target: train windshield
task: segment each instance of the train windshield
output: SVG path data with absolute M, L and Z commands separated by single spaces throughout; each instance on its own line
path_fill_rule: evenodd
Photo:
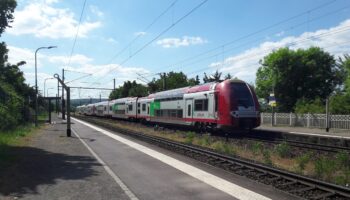
M 255 106 L 254 105 L 254 104 L 252 96 L 248 87 L 247 84 L 243 83 L 232 83 L 231 85 L 231 89 L 232 93 L 231 95 L 232 99 L 236 99 L 238 106 L 244 107 L 246 108 Z

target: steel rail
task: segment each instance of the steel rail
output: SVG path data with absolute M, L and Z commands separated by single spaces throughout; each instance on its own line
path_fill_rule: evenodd
M 279 138 L 268 136 L 269 132 L 264 130 L 264 134 L 259 131 L 253 130 L 254 135 L 250 134 L 242 133 L 241 132 L 237 134 L 227 134 L 229 135 L 221 134 L 217 134 L 213 133 L 212 132 L 211 137 L 216 137 L 214 138 L 223 140 L 238 139 L 247 139 L 247 140 L 263 142 L 276 144 L 280 144 L 284 142 L 293 147 L 308 149 L 313 150 L 326 152 L 337 153 L 343 151 L 349 152 L 350 154 L 350 147 L 329 145 L 314 143 L 307 142 L 303 142 L 295 140 Z M 93 116 L 89 116 L 89 117 L 99 119 L 103 119 L 112 121 L 116 121 L 116 119 L 102 118 Z M 131 121 L 118 120 L 118 121 L 129 122 Z M 263 134 L 267 137 L 262 136 L 262 134 Z M 130 122 L 133 123 L 135 122 Z

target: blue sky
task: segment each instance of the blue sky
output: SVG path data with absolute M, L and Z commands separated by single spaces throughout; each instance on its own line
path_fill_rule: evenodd
M 43 46 L 57 45 L 58 49 L 40 50 L 38 55 L 39 89 L 43 90 L 44 79 L 61 72 L 63 68 L 73 71 L 92 73 L 92 75 L 69 84 L 73 86 L 103 87 L 112 88 L 113 84 L 112 78 L 116 78 L 117 86 L 128 80 L 137 80 L 140 84 L 138 73 L 150 80 L 159 72 L 182 71 L 190 77 L 197 75 L 202 77 L 204 72 L 211 74 L 217 69 L 225 74 L 229 73 L 250 83 L 254 83 L 256 70 L 259 66 L 259 60 L 275 49 L 287 46 L 294 49 L 319 46 L 337 57 L 349 52 L 350 42 L 350 2 L 346 0 L 269 0 L 265 1 L 255 0 L 209 0 L 200 7 L 158 38 L 157 36 L 204 0 L 155 0 L 151 1 L 141 0 L 87 0 L 73 53 L 70 57 L 84 0 L 18 0 L 13 27 L 6 30 L 1 39 L 8 44 L 10 50 L 9 58 L 12 63 L 24 60 L 28 63 L 21 67 L 30 86 L 34 84 L 34 53 L 37 48 Z M 98 97 L 101 92 L 102 97 L 108 97 L 109 91 L 73 90 L 72 98 Z M 54 80 L 47 80 L 47 88 L 55 88 L 48 91 L 51 96 L 56 95 L 57 85 Z M 68 81 L 81 77 L 83 74 L 67 72 L 66 77 Z M 168 8 L 169 8 L 152 26 L 147 27 Z M 135 53 L 152 40 L 155 40 L 136 54 Z M 123 49 L 123 53 L 117 54 Z

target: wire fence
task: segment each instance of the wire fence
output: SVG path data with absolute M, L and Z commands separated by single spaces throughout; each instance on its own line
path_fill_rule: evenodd
M 274 125 L 281 125 L 294 127 L 298 127 L 321 128 L 326 128 L 327 123 L 326 114 L 315 114 L 309 113 L 305 114 L 287 113 L 274 113 Z M 350 131 L 350 115 L 334 115 L 330 114 L 329 117 L 329 128 L 342 129 L 349 129 Z M 261 124 L 271 124 L 272 118 L 272 113 L 261 113 Z

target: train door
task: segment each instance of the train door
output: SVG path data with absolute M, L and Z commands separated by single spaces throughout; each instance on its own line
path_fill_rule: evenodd
M 147 102 L 147 116 L 150 117 L 150 102 Z M 148 120 L 150 119 L 149 117 Z
M 185 118 L 187 119 L 186 121 L 191 123 L 188 124 L 192 124 L 193 114 L 193 99 L 186 99 L 185 104 L 185 110 L 186 110 L 185 114 Z

